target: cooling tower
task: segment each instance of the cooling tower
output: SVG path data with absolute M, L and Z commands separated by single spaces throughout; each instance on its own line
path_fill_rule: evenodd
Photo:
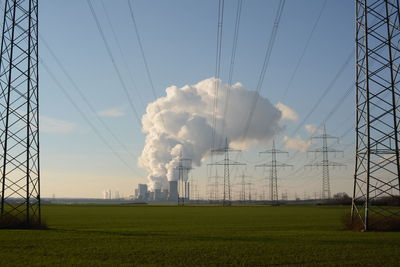
M 154 201 L 160 201 L 161 199 L 161 189 L 155 189 L 154 192 Z
M 178 199 L 178 185 L 177 181 L 169 181 L 169 195 L 168 200 L 171 201 L 177 201 Z

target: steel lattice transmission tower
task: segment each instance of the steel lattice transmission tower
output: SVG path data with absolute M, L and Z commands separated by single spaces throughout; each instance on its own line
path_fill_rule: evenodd
M 210 189 L 210 200 L 212 200 L 216 202 L 220 199 L 219 191 L 219 187 L 220 183 L 219 180 L 223 178 L 223 176 L 218 175 L 218 170 L 219 169 L 215 168 L 215 175 L 211 176 L 209 176 L 209 181 L 210 181 L 209 185 Z
M 400 51 L 399 45 L 400 39 L 399 0 L 356 0 L 356 152 L 352 210 L 352 219 L 362 221 L 365 230 L 371 229 L 374 223 L 390 216 L 400 214 L 399 202 L 400 186 L 399 131 L 400 117 L 399 119 L 400 105 L 399 77 Z M 396 203 L 397 207 L 384 207 L 380 201 L 384 200 Z M 370 221 L 372 215 L 375 222 Z
M 278 168 L 291 167 L 293 166 L 285 163 L 282 163 L 277 161 L 277 154 L 288 154 L 288 152 L 279 150 L 275 148 L 275 141 L 273 141 L 273 145 L 271 150 L 267 150 L 259 153 L 261 154 L 265 153 L 266 154 L 271 154 L 271 161 L 272 162 L 263 164 L 255 165 L 256 168 L 261 167 L 266 167 L 270 169 L 269 185 L 270 195 L 270 201 L 276 203 L 278 203 L 279 199 L 278 194 L 278 187 L 277 183 L 278 177 Z
M 1 214 L 1 218 L 14 218 L 13 223 L 24 223 L 28 224 L 39 223 L 41 219 L 40 200 L 39 142 L 39 105 L 38 84 L 39 80 L 38 65 L 38 0 L 6 0 L 5 3 L 0 56 L 0 139 L 1 146 L 0 157 Z
M 229 159 L 229 152 L 240 152 L 240 150 L 236 150 L 229 148 L 229 146 L 227 138 L 226 138 L 224 147 L 218 149 L 214 149 L 210 152 L 215 153 L 223 153 L 224 155 L 224 159 L 220 161 L 208 164 L 209 165 L 224 166 L 223 187 L 223 205 L 226 206 L 230 206 L 231 204 L 231 192 L 230 171 L 230 166 L 232 166 L 247 165 L 244 163 L 242 163 L 235 161 Z
M 324 125 L 322 135 L 314 136 L 310 139 L 322 139 L 322 147 L 314 150 L 310 150 L 307 152 L 318 153 L 322 153 L 322 161 L 310 164 L 304 165 L 311 167 L 322 167 L 322 193 L 321 198 L 325 200 L 331 199 L 331 193 L 330 180 L 329 167 L 336 167 L 345 166 L 344 164 L 336 162 L 329 160 L 329 153 L 344 153 L 342 151 L 329 147 L 328 140 L 331 139 L 335 140 L 339 140 L 338 138 L 327 134 L 325 125 Z
M 241 186 L 241 188 L 239 194 L 239 200 L 244 203 L 246 200 L 246 185 L 249 185 L 249 183 L 246 183 L 246 178 L 251 178 L 251 176 L 247 176 L 243 171 L 242 174 L 243 175 L 237 176 L 237 178 L 241 178 L 241 182 L 237 184 Z

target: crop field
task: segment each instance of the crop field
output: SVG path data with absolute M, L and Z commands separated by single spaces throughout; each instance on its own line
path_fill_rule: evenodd
M 365 233 L 342 231 L 341 218 L 350 208 L 347 207 L 297 206 L 276 206 L 218 207 L 196 206 L 184 207 L 162 206 L 100 205 L 47 205 L 42 208 L 49 230 L 0 230 L 0 266 L 229 266 L 233 265 L 250 266 L 281 265 L 319 266 L 324 265 L 365 265 L 398 266 L 400 259 L 400 232 L 383 233 L 371 232 Z

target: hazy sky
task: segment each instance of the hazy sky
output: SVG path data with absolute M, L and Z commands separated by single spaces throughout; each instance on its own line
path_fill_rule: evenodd
M 102 141 L 68 99 L 42 65 L 40 79 L 42 196 L 47 197 L 54 194 L 58 197 L 101 197 L 104 189 L 119 190 L 123 196 L 132 194 L 138 183 L 147 183 L 147 172 L 138 167 L 137 160 L 143 149 L 145 136 L 133 113 L 88 5 L 87 1 L 40 0 L 41 58 L 80 109 L 110 145 L 114 153 Z M 295 111 L 299 120 L 284 122 L 286 129 L 275 137 L 278 146 L 288 150 L 293 155 L 296 150 L 285 148 L 282 144 L 285 137 L 308 141 L 311 133 L 303 127 L 292 137 L 295 130 L 333 80 L 354 49 L 354 2 L 346 0 L 328 0 L 302 61 L 285 98 L 283 96 L 323 4 L 324 0 L 287 0 L 267 73 L 260 93 L 274 104 L 281 102 Z M 165 96 L 165 89 L 170 86 L 192 85 L 214 76 L 215 64 L 218 0 L 191 1 L 185 0 L 136 0 L 132 2 L 135 17 L 157 97 Z M 144 114 L 146 105 L 155 100 L 153 95 L 131 19 L 127 0 L 92 0 L 93 6 L 98 17 L 118 69 L 140 117 Z M 354 125 L 354 89 L 339 107 L 335 107 L 354 80 L 354 59 L 350 58 L 349 62 L 330 90 L 304 124 L 319 125 L 331 110 L 339 109 L 327 122 L 327 131 L 333 135 L 340 136 L 347 133 L 336 148 L 346 150 L 343 159 L 340 154 L 334 160 L 348 164 L 347 168 L 332 170 L 331 175 L 332 192 L 344 191 L 351 192 L 353 165 L 354 130 L 347 132 Z M 233 80 L 252 90 L 256 87 L 279 0 L 244 0 Z M 279 173 L 282 179 L 278 182 L 281 192 L 287 190 L 291 199 L 296 191 L 301 198 L 305 192 L 310 195 L 321 190 L 321 170 L 304 170 L 303 165 L 314 160 L 314 155 L 301 152 L 292 157 L 280 159 L 296 166 Z M 221 80 L 227 83 L 237 2 L 233 0 L 226 0 L 224 14 L 221 71 Z M 269 160 L 258 156 L 259 150 L 271 148 L 268 143 L 243 152 L 237 159 L 248 163 L 246 171 L 255 183 L 261 184 L 262 172 L 254 169 L 254 164 Z M 96 116 L 78 94 L 45 45 L 43 39 L 47 42 L 69 75 L 79 87 L 97 113 L 129 151 L 119 144 L 96 118 Z M 207 170 L 203 167 L 195 169 L 192 173 L 194 180 L 201 185 L 200 194 L 204 196 Z M 108 16 L 119 42 L 114 37 L 106 16 Z M 239 174 L 235 169 L 232 176 Z

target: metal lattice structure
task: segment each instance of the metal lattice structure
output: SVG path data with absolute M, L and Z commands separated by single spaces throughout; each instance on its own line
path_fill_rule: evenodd
M 246 178 L 251 178 L 251 176 L 247 176 L 243 171 L 241 176 L 236 176 L 236 177 L 241 179 L 241 182 L 236 185 L 238 185 L 240 186 L 239 197 L 238 199 L 243 203 L 247 202 L 246 201 L 246 187 L 247 185 L 250 189 L 250 185 L 251 183 L 246 182 Z M 249 196 L 249 201 L 251 200 Z
M 269 181 L 269 195 L 270 199 L 269 200 L 274 203 L 278 203 L 279 199 L 278 190 L 278 168 L 291 167 L 293 166 L 285 163 L 282 163 L 277 161 L 277 154 L 288 154 L 288 152 L 279 150 L 275 148 L 275 141 L 273 141 L 273 145 L 271 150 L 267 150 L 259 153 L 264 154 L 271 154 L 271 161 L 272 162 L 263 164 L 255 165 L 256 169 L 258 167 L 269 168 L 270 172 Z
M 241 163 L 236 161 L 230 160 L 229 156 L 229 152 L 238 152 L 241 150 L 236 150 L 229 148 L 229 145 L 227 137 L 225 141 L 225 146 L 221 148 L 212 150 L 212 153 L 223 153 L 224 155 L 224 159 L 220 161 L 209 164 L 207 165 L 224 166 L 223 190 L 223 206 L 230 206 L 232 201 L 231 194 L 230 168 L 232 166 L 242 166 L 246 165 L 245 163 Z
M 352 219 L 362 221 L 365 230 L 369 230 L 376 223 L 385 218 L 395 215 L 400 215 L 399 199 L 400 185 L 399 138 L 399 122 L 400 92 L 398 87 L 399 81 L 400 54 L 399 44 L 400 40 L 399 5 L 399 0 L 356 0 L 356 106 L 356 155 L 352 211 Z
M 326 200 L 331 199 L 331 195 L 330 176 L 329 169 L 334 167 L 338 167 L 345 166 L 344 164 L 336 162 L 329 160 L 329 153 L 343 153 L 343 151 L 330 147 L 328 143 L 330 139 L 335 140 L 339 140 L 338 138 L 327 134 L 325 125 L 324 124 L 322 135 L 314 136 L 310 139 L 322 139 L 322 147 L 313 150 L 309 150 L 308 152 L 315 153 L 322 153 L 322 161 L 310 164 L 304 165 L 310 167 L 322 167 L 322 186 L 321 199 Z
M 215 168 L 215 175 L 214 175 L 208 177 L 209 181 L 209 199 L 210 201 L 214 201 L 216 202 L 220 200 L 220 195 L 219 191 L 220 181 L 218 181 L 224 177 L 219 175 L 218 174 L 218 170 L 219 169 Z
M 39 143 L 39 107 L 38 84 L 39 80 L 38 67 L 38 0 L 5 0 L 0 59 L 0 141 L 1 146 L 0 157 L 1 214 L 1 218 L 11 219 L 13 224 L 22 223 L 26 224 L 39 223 L 41 218 L 40 201 Z

